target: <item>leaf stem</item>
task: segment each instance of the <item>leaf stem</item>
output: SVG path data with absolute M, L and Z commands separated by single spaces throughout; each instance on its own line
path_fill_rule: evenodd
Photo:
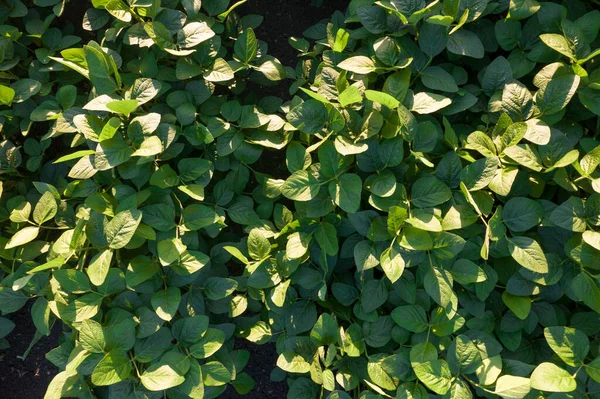
M 138 378 L 141 378 L 141 375 L 136 363 L 135 359 L 131 353 L 129 353 L 129 356 L 132 363 L 136 371 Z

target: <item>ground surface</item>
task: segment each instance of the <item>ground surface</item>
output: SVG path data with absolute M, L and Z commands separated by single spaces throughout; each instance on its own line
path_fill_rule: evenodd
M 42 399 L 46 390 L 47 386 L 58 370 L 55 366 L 45 359 L 45 354 L 57 346 L 60 329 L 58 325 L 54 326 L 51 336 L 43 338 L 34 345 L 24 361 L 22 357 L 27 350 L 34 336 L 35 328 L 30 315 L 30 306 L 26 306 L 19 311 L 9 316 L 17 326 L 7 338 L 11 346 L 7 351 L 0 351 L 0 399 Z
M 235 349 L 243 349 L 249 351 L 250 355 L 249 363 L 243 371 L 249 374 L 255 380 L 256 384 L 253 390 L 249 393 L 245 395 L 240 395 L 235 391 L 233 387 L 229 386 L 226 392 L 217 399 L 232 399 L 236 398 L 253 399 L 285 399 L 288 387 L 286 382 L 274 382 L 270 381 L 270 374 L 277 360 L 277 354 L 273 343 L 260 346 L 252 344 L 245 340 L 241 340 L 235 343 Z
M 8 350 L 0 351 L 0 399 L 42 399 L 47 386 L 58 370 L 43 356 L 57 345 L 59 327 L 55 326 L 51 337 L 43 337 L 30 351 L 25 361 L 19 359 L 26 351 L 33 337 L 35 328 L 31 320 L 28 305 L 20 311 L 8 316 L 16 323 L 16 328 L 7 338 L 11 346 Z M 287 38 L 291 36 L 301 36 L 304 30 L 323 19 L 328 17 L 336 10 L 345 10 L 348 0 L 324 0 L 324 4 L 319 7 L 312 6 L 309 0 L 250 0 L 239 9 L 240 14 L 258 14 L 264 17 L 263 25 L 257 30 L 257 37 L 269 43 L 269 54 L 275 56 L 285 65 L 294 67 L 297 61 L 296 52 L 288 43 Z M 236 348 L 249 350 L 251 355 L 250 361 L 245 371 L 255 379 L 257 387 L 250 393 L 243 396 L 239 395 L 230 387 L 221 398 L 226 399 L 238 398 L 257 399 L 285 399 L 287 388 L 286 382 L 274 383 L 270 381 L 269 376 L 277 357 L 273 345 L 256 346 L 238 342 Z M 83 13 L 87 7 L 83 6 L 84 1 L 79 0 L 70 3 L 62 20 L 76 24 L 81 22 Z M 286 98 L 287 84 L 269 92 Z

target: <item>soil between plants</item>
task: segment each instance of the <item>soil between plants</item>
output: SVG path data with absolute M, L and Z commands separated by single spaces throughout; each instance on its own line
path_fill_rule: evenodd
M 232 386 L 229 386 L 223 395 L 217 399 L 232 399 L 236 398 L 255 399 L 285 399 L 287 394 L 288 386 L 286 382 L 272 382 L 270 379 L 270 374 L 275 365 L 278 356 L 275 349 L 275 345 L 271 343 L 259 346 L 248 341 L 244 340 L 237 340 L 234 345 L 234 349 L 241 350 L 247 350 L 250 354 L 249 362 L 243 371 L 251 376 L 255 381 L 255 386 L 253 390 L 245 395 L 239 395 Z
M 49 383 L 59 370 L 45 358 L 45 354 L 58 346 L 58 341 L 60 333 L 60 323 L 55 323 L 50 336 L 42 337 L 33 347 L 24 360 L 21 358 L 27 350 L 34 336 L 36 330 L 29 312 L 32 302 L 15 313 L 7 316 L 16 324 L 15 329 L 6 338 L 11 346 L 6 350 L 0 350 L 0 399 L 42 399 Z
M 20 359 L 27 349 L 34 335 L 35 327 L 30 317 L 30 304 L 15 313 L 7 316 L 17 325 L 7 338 L 11 347 L 0 351 L 0 399 L 42 399 L 51 380 L 58 371 L 56 367 L 45 359 L 45 354 L 57 346 L 60 332 L 60 323 L 56 323 L 50 336 L 44 337 L 34 345 L 25 360 Z M 309 0 L 250 0 L 237 10 L 240 15 L 253 14 L 263 15 L 264 21 L 256 32 L 259 39 L 269 43 L 269 54 L 279 59 L 284 65 L 294 67 L 297 62 L 296 51 L 287 43 L 290 36 L 301 36 L 306 29 L 322 20 L 330 17 L 335 10 L 345 11 L 348 0 L 325 0 L 321 7 L 314 6 Z M 237 398 L 256 399 L 285 399 L 288 387 L 285 382 L 270 382 L 270 373 L 276 363 L 277 355 L 273 344 L 259 346 L 240 340 L 235 343 L 235 348 L 248 350 L 251 356 L 245 371 L 257 381 L 254 390 L 243 396 L 236 393 L 231 386 L 220 398 L 227 399 Z M 79 28 L 83 15 L 89 4 L 87 0 L 78 0 L 76 7 L 74 2 L 69 3 L 61 22 L 74 24 L 78 35 L 82 36 L 85 40 L 93 39 L 93 35 Z M 284 100 L 289 98 L 288 91 L 290 80 L 272 88 L 266 88 L 265 94 L 281 96 Z M 272 165 L 272 160 L 260 159 Z M 263 157 L 273 155 L 266 152 Z

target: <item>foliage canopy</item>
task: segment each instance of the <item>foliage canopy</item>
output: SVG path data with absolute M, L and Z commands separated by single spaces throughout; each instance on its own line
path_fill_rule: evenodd
M 296 68 L 284 67 L 254 34 L 263 19 L 256 15 L 239 16 L 230 0 L 94 0 L 80 27 L 58 28 L 57 17 L 70 5 L 63 0 L 10 0 L 0 3 L 0 267 L 0 313 L 11 314 L 30 302 L 37 338 L 48 334 L 58 318 L 66 328 L 59 346 L 46 356 L 60 369 L 45 398 L 216 398 L 231 384 L 242 395 L 255 385 L 244 369 L 250 354 L 233 346 L 236 338 L 260 345 L 275 342 L 279 357 L 270 378 L 289 381 L 289 399 L 397 398 L 575 398 L 600 396 L 600 360 L 597 339 L 600 329 L 600 144 L 597 133 L 600 113 L 600 13 L 589 2 L 520 0 L 351 0 L 348 9 L 288 40 L 300 57 Z M 285 79 L 291 79 L 290 98 L 263 96 L 256 89 Z M 0 317 L 0 346 L 15 325 L 6 317 Z

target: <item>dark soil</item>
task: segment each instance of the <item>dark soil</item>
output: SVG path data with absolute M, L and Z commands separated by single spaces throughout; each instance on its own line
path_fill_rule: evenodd
M 297 59 L 297 51 L 289 45 L 288 38 L 294 36 L 300 38 L 305 30 L 324 19 L 329 19 L 335 10 L 345 11 L 348 5 L 349 0 L 324 0 L 323 5 L 318 7 L 312 4 L 311 0 L 251 0 L 240 8 L 240 13 L 262 15 L 264 19 L 263 23 L 256 31 L 257 37 L 269 44 L 269 54 L 275 56 L 285 65 L 295 67 Z
M 278 356 L 274 344 L 268 344 L 259 346 L 248 341 L 244 340 L 238 340 L 235 345 L 235 349 L 241 350 L 242 349 L 249 351 L 250 355 L 249 363 L 243 371 L 250 375 L 256 382 L 254 389 L 249 393 L 245 395 L 239 395 L 231 385 L 227 390 L 219 399 L 231 399 L 235 398 L 256 399 L 285 399 L 288 387 L 286 382 L 272 382 L 270 379 L 270 374 L 275 365 Z
M 42 399 L 49 383 L 57 372 L 57 368 L 45 359 L 45 354 L 57 346 L 60 329 L 57 322 L 55 325 L 50 336 L 41 338 L 33 347 L 24 360 L 22 358 L 29 346 L 36 330 L 30 315 L 30 306 L 26 306 L 19 311 L 6 317 L 10 318 L 16 325 L 14 330 L 6 338 L 10 344 L 10 348 L 0 351 L 0 385 L 1 389 L 0 398 L 5 399 Z
M 311 0 L 250 0 L 239 9 L 240 14 L 255 14 L 264 16 L 263 24 L 256 30 L 257 38 L 268 43 L 268 54 L 274 56 L 285 66 L 295 68 L 298 60 L 297 56 L 298 52 L 288 44 L 288 37 L 301 37 L 304 31 L 324 19 L 329 19 L 336 10 L 345 11 L 350 0 L 324 0 L 322 6 L 316 7 Z M 285 100 L 289 98 L 288 90 L 292 81 L 288 80 L 280 83 L 275 87 L 260 88 L 265 95 L 275 95 Z
M 51 380 L 57 372 L 57 368 L 45 359 L 45 354 L 58 345 L 59 328 L 57 323 L 50 337 L 44 337 L 32 348 L 25 361 L 18 358 L 25 353 L 34 335 L 35 327 L 31 319 L 29 305 L 9 316 L 16 325 L 15 329 L 7 338 L 11 347 L 0 352 L 0 398 L 5 399 L 42 399 Z M 284 65 L 294 67 L 297 62 L 296 52 L 288 43 L 288 36 L 301 36 L 305 30 L 323 19 L 330 17 L 335 10 L 345 11 L 349 0 L 325 0 L 322 6 L 316 7 L 308 0 L 251 0 L 237 10 L 241 14 L 258 14 L 264 16 L 264 22 L 257 31 L 257 37 L 269 44 L 269 54 L 279 59 Z M 221 398 L 274 399 L 283 399 L 286 395 L 288 385 L 284 382 L 270 382 L 270 374 L 276 362 L 277 355 L 273 344 L 260 346 L 241 341 L 236 343 L 236 349 L 249 350 L 251 357 L 245 371 L 255 379 L 256 385 L 253 391 L 243 396 L 238 394 L 230 386 Z M 94 38 L 94 34 L 79 29 L 83 14 L 88 6 L 88 0 L 77 0 L 83 3 L 81 8 L 74 6 L 75 2 L 71 2 L 60 21 L 66 23 L 74 23 L 77 34 L 88 40 Z M 277 95 L 287 100 L 289 81 L 281 84 L 274 88 L 265 88 L 264 95 Z M 270 151 L 264 155 L 272 155 Z

